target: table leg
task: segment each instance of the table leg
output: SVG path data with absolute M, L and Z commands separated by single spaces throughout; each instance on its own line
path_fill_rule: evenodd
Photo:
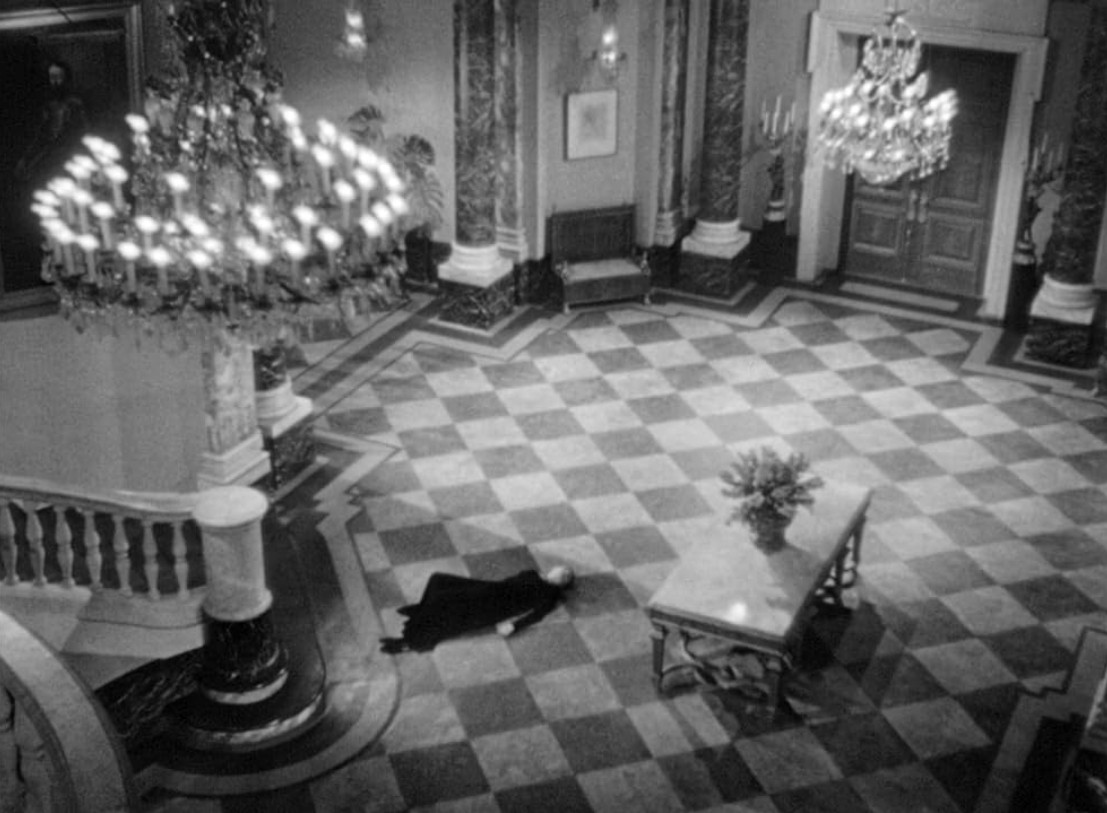
M 664 657 L 664 651 L 667 628 L 661 625 L 655 623 L 651 632 L 653 668 L 655 687 L 658 692 L 662 692 L 662 681 Z

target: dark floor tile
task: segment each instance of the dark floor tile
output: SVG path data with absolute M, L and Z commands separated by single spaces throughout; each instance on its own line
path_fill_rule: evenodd
M 342 410 L 340 405 L 327 413 L 327 419 L 332 429 L 342 432 L 361 435 L 370 435 L 383 433 L 391 431 L 392 427 L 383 408 L 376 407 Z
M 614 430 L 592 434 L 592 440 L 608 460 L 615 460 L 657 454 L 663 451 L 651 433 L 644 428 Z
M 725 384 L 725 380 L 716 370 L 706 363 L 680 365 L 663 368 L 660 372 L 677 391 L 685 391 L 703 388 L 719 386 Z
M 1044 628 L 1035 626 L 988 636 L 983 639 L 1014 675 L 1021 679 L 1069 670 L 1073 664 L 1072 653 Z
M 703 448 L 674 452 L 669 455 L 673 462 L 693 481 L 718 478 L 721 472 L 727 469 L 734 457 L 724 446 L 716 445 Z
M 576 779 L 572 777 L 565 777 L 547 782 L 500 791 L 495 794 L 497 805 L 501 813 L 593 813 L 593 809 Z
M 1015 708 L 1021 699 L 1027 695 L 1019 683 L 1008 683 L 957 695 L 957 701 L 969 715 L 977 726 L 994 742 L 998 743 L 1002 741 Z
M 365 579 L 369 593 L 375 607 L 379 609 L 389 607 L 399 607 L 406 603 L 403 593 L 395 578 L 393 569 L 365 572 Z
M 819 784 L 775 794 L 771 798 L 779 813 L 871 813 L 871 809 L 860 797 L 846 781 L 837 781 Z
M 503 363 L 485 365 L 481 367 L 481 371 L 492 386 L 497 390 L 545 383 L 545 379 L 532 360 L 521 360 Z
M 426 373 L 447 372 L 477 367 L 472 354 L 446 347 L 426 345 L 417 349 L 412 353 L 412 357 L 418 364 L 421 370 Z
M 639 418 L 646 425 L 678 420 L 684 420 L 696 417 L 696 413 L 692 410 L 679 394 L 668 394 L 626 400 L 626 404 Z
M 675 341 L 682 338 L 681 334 L 672 326 L 668 319 L 661 318 L 622 325 L 621 330 L 635 345 L 641 345 L 662 342 Z
M 615 692 L 621 705 L 627 707 L 656 701 L 659 696 L 653 679 L 652 658 L 649 654 L 606 660 L 599 664 Z
M 778 374 L 785 376 L 824 371 L 827 367 L 819 357 L 805 347 L 779 352 L 762 354 L 762 360 L 769 364 Z
M 572 624 L 565 622 L 548 621 L 528 628 L 524 634 L 509 637 L 508 644 L 516 664 L 522 674 L 528 676 L 592 662 L 592 654 Z
M 531 473 L 544 470 L 544 464 L 530 445 L 513 445 L 474 450 L 473 456 L 488 479 L 497 479 L 520 474 Z
M 526 352 L 529 357 L 537 358 L 581 353 L 581 348 L 574 342 L 569 333 L 563 330 L 547 330 L 527 345 Z
M 573 508 L 567 503 L 513 511 L 508 513 L 519 531 L 524 542 L 531 543 L 586 534 L 587 528 Z
M 735 334 L 727 333 L 691 339 L 690 343 L 705 358 L 709 360 L 721 359 L 749 355 L 753 355 L 753 350 Z
M 567 595 L 565 605 L 572 617 L 589 617 L 636 608 L 638 604 L 633 595 L 616 573 L 595 573 L 580 575 L 574 583 L 573 588 Z
M 691 753 L 658 760 L 682 799 L 691 802 L 698 798 L 711 798 L 713 789 L 718 798 L 727 803 L 739 801 L 763 794 L 763 789 L 755 776 L 735 749 L 730 745 L 697 749 Z M 690 805 L 688 809 L 698 809 Z M 711 782 L 707 785 L 705 778 Z
M 898 418 L 893 420 L 896 427 L 916 443 L 921 445 L 959 439 L 965 436 L 963 431 L 944 416 L 936 412 Z
M 703 419 L 704 423 L 711 429 L 722 443 L 726 445 L 765 438 L 775 437 L 777 433 L 759 416 L 751 411 L 737 414 L 712 415 Z
M 843 379 L 857 392 L 868 392 L 903 387 L 905 382 L 881 365 L 872 365 L 863 367 L 851 368 L 838 371 L 838 375 Z
M 373 380 L 373 390 L 379 400 L 382 404 L 392 404 L 410 401 L 436 399 L 437 395 L 423 375 L 407 377 L 378 377 Z
M 603 375 L 651 368 L 653 364 L 635 347 L 622 347 L 610 349 L 594 351 L 588 354 L 589 358 Z
M 1066 457 L 1065 461 L 1075 468 L 1080 474 L 1096 485 L 1107 483 L 1107 450 L 1094 450 Z
M 929 599 L 900 606 L 914 618 L 915 623 L 909 637 L 905 639 L 909 649 L 919 649 L 966 639 L 972 637 L 972 633 L 964 626 L 958 618 L 944 603 L 937 599 Z
M 877 657 L 867 664 L 860 663 L 848 665 L 847 670 L 874 704 L 880 707 L 893 707 L 932 699 L 945 695 L 945 691 L 922 665 L 909 652 L 898 655 Z
M 1063 571 L 1107 564 L 1107 549 L 1079 528 L 1068 528 L 1061 531 L 1029 537 L 1025 540 L 1044 558 L 1054 567 Z
M 612 565 L 619 569 L 631 566 L 674 559 L 676 555 L 671 546 L 656 526 L 649 525 L 639 527 L 595 534 L 595 539 L 603 549 Z
M 1039 397 L 1030 397 L 1011 401 L 1003 402 L 996 405 L 999 409 L 1021 427 L 1027 428 L 1057 423 L 1067 420 L 1064 414 Z
M 489 790 L 487 780 L 470 744 L 466 742 L 461 742 L 411 750 L 389 754 L 389 759 L 401 793 L 409 806 L 425 805 L 475 795 Z
M 954 380 L 920 385 L 915 388 L 917 392 L 925 397 L 940 410 L 946 410 L 969 406 L 984 404 L 983 398 L 960 380 Z
M 498 497 L 487 482 L 467 483 L 429 490 L 428 494 L 435 506 L 440 517 L 445 520 L 487 514 L 499 513 L 503 511 L 503 507 Z
M 383 531 L 379 535 L 381 543 L 393 566 L 452 556 L 458 554 L 443 524 L 438 522 Z
M 856 456 L 856 449 L 834 428 L 825 428 L 789 435 L 788 440 L 789 445 L 794 451 L 804 454 L 813 464 L 842 458 Z
M 416 490 L 420 490 L 422 486 L 409 460 L 401 461 L 386 461 L 376 467 L 358 481 L 357 488 L 364 496 L 380 496 Z
M 834 322 L 827 320 L 789 326 L 789 331 L 807 347 L 844 343 L 851 340 L 847 334 Z
M 317 810 L 308 785 L 304 784 L 280 789 L 261 794 L 249 794 L 223 797 L 221 806 L 223 813 L 254 813 L 261 811 L 276 813 L 313 813 Z
M 944 595 L 990 585 L 993 581 L 970 556 L 960 550 L 955 550 L 912 559 L 907 564 L 935 594 Z
M 606 379 L 602 377 L 595 378 L 573 379 L 554 383 L 553 387 L 566 406 L 570 407 L 607 402 L 619 398 L 618 394 Z
M 941 467 L 930 457 L 917 448 L 904 448 L 869 454 L 868 459 L 875 465 L 890 479 L 895 482 L 905 482 L 918 479 L 937 477 L 946 474 L 945 470 Z
M 920 357 L 920 351 L 918 347 L 903 336 L 887 336 L 864 341 L 860 343 L 871 355 L 883 362 L 895 361 Z
M 837 764 L 845 777 L 899 765 L 916 759 L 913 753 L 892 727 L 878 711 L 842 717 L 829 722 L 814 725 L 810 728 L 824 748 Z
M 1006 586 L 1008 591 L 1028 610 L 1042 621 L 1050 621 L 1098 611 L 1098 606 L 1062 576 L 1057 575 L 1013 583 Z
M 466 554 L 462 557 L 470 574 L 474 578 L 489 580 L 501 580 L 526 570 L 537 570 L 538 566 L 531 551 L 526 546 L 514 546 L 492 551 L 470 554 Z
M 564 752 L 574 773 L 622 765 L 650 758 L 651 754 L 624 710 L 553 721 L 550 725 Z
M 1078 525 L 1087 525 L 1107 522 L 1107 496 L 1100 490 L 1091 487 L 1046 495 L 1047 499 L 1067 517 Z
M 834 426 L 841 426 L 881 419 L 881 414 L 862 398 L 855 395 L 816 400 L 811 405 Z
M 978 442 L 995 458 L 1002 464 L 1007 465 L 1027 460 L 1044 458 L 1053 456 L 1050 450 L 1024 431 L 1015 431 L 985 435 L 977 438 Z
M 1034 494 L 1033 490 L 1006 467 L 996 467 L 957 474 L 954 478 L 983 503 L 988 505 L 1022 498 Z
M 693 485 L 686 485 L 652 489 L 635 493 L 636 497 L 655 522 L 666 522 L 703 516 L 713 513 L 714 509 L 709 505 Z
M 449 696 L 468 737 L 472 738 L 488 734 L 515 730 L 541 724 L 544 719 L 522 677 L 451 690 Z
M 657 761 L 686 810 L 703 810 L 717 807 L 723 803 L 723 798 L 713 779 L 710 767 L 694 753 L 682 753 L 659 757 Z M 750 780 L 756 781 L 750 774 Z
M 442 397 L 440 400 L 450 416 L 455 423 L 499 417 L 507 415 L 507 410 L 494 392 L 481 392 Z
M 752 406 L 756 408 L 762 408 L 802 402 L 804 400 L 784 379 L 771 379 L 754 382 L 739 384 L 734 387 L 735 391 Z
M 945 512 L 932 516 L 932 520 L 955 542 L 962 547 L 966 547 L 1013 539 L 1015 535 L 1013 531 L 998 519 L 986 508 L 974 506 Z
M 626 492 L 627 488 L 622 479 L 609 463 L 603 463 L 557 470 L 553 472 L 553 476 L 566 495 L 571 500 Z
M 554 440 L 570 436 L 585 434 L 584 430 L 570 411 L 566 409 L 557 409 L 544 412 L 526 414 L 517 416 L 515 421 L 526 438 L 531 441 L 548 440 Z
M 951 798 L 965 810 L 973 810 L 990 772 L 995 756 L 996 746 L 986 747 L 961 751 L 928 760 L 925 763 L 930 772 L 937 778 Z
M 409 457 L 413 459 L 446 454 L 466 450 L 466 445 L 457 430 L 452 424 L 434 427 L 426 427 L 403 431 L 398 434 L 399 439 Z

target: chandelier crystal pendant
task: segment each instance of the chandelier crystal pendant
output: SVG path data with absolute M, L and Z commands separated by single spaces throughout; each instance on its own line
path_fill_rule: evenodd
M 870 184 L 888 184 L 905 175 L 916 180 L 945 167 L 948 160 L 952 121 L 957 111 L 956 91 L 946 90 L 925 101 L 929 79 L 927 72 L 917 73 L 923 49 L 916 31 L 903 20 L 903 11 L 889 12 L 886 32 L 875 32 L 864 44 L 862 64 L 847 86 L 826 92 L 821 102 L 818 140 L 826 163 L 847 173 L 856 171 Z

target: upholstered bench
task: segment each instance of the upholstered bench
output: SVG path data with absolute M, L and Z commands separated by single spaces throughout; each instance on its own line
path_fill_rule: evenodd
M 547 235 L 552 263 L 560 288 L 563 311 L 567 313 L 572 305 L 620 300 L 640 297 L 649 305 L 650 272 L 645 252 L 638 250 L 635 244 L 635 209 L 632 205 L 556 213 L 549 217 Z

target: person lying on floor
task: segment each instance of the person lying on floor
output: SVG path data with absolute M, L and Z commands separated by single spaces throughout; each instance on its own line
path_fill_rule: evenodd
M 398 612 L 406 618 L 401 637 L 381 638 L 381 650 L 389 654 L 407 650 L 422 652 L 432 650 L 442 640 L 481 631 L 494 626 L 500 635 L 507 636 L 539 621 L 554 609 L 575 577 L 572 568 L 557 565 L 542 575 L 531 569 L 498 581 L 481 580 L 443 573 L 432 574 L 418 603 L 401 607 Z

